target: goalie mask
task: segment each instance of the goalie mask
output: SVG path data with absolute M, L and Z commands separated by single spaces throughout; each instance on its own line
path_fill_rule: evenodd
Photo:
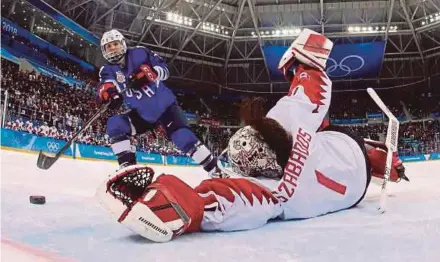
M 261 176 L 271 178 L 280 178 L 282 175 L 282 169 L 277 162 L 277 158 L 275 152 L 263 140 L 260 134 L 255 129 L 250 126 L 247 126 L 237 131 L 230 139 L 226 151 L 234 173 L 244 176 L 256 177 Z
M 284 54 L 280 60 L 278 65 L 278 69 L 283 75 L 289 79 L 289 75 L 293 75 L 294 66 L 294 62 L 301 63 L 305 64 L 311 67 L 319 69 L 322 71 L 324 71 L 326 67 L 326 63 L 333 47 L 333 42 L 324 36 L 320 34 L 309 29 L 304 29 L 295 40 L 287 50 Z
M 115 64 L 121 61 L 125 55 L 127 50 L 127 46 L 126 43 L 125 38 L 119 31 L 115 30 L 111 30 L 104 33 L 101 39 L 101 50 L 104 58 L 109 62 Z M 120 44 L 118 45 L 113 46 L 111 45 L 116 44 L 112 42 L 116 42 Z

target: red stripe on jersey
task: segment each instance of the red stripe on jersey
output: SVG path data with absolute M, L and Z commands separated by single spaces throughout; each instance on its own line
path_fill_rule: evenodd
M 326 176 L 320 172 L 316 170 L 315 171 L 315 172 L 317 179 L 318 182 L 329 189 L 338 193 L 342 195 L 345 195 L 346 191 L 346 186 L 339 183 Z

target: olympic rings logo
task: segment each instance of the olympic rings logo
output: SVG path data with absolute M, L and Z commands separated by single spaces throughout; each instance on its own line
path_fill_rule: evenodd
M 326 71 L 329 76 L 334 77 L 344 77 L 350 75 L 350 74 L 359 70 L 362 69 L 365 64 L 365 59 L 357 55 L 351 55 L 344 57 L 338 64 L 335 59 L 329 57 L 327 63 L 327 69 Z M 353 61 L 352 63 L 348 63 L 349 61 Z M 329 65 L 330 60 L 332 64 L 330 65 Z
M 49 150 L 49 151 L 54 152 L 58 150 L 59 148 L 59 143 L 53 142 L 47 142 L 47 146 Z

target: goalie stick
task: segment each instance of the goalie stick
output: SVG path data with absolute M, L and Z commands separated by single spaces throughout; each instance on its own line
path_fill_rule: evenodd
M 387 197 L 388 199 L 387 190 L 387 184 L 390 176 L 392 165 L 392 157 L 394 152 L 397 152 L 398 138 L 399 126 L 399 122 L 383 102 L 377 94 L 373 88 L 367 88 L 367 92 L 374 101 L 385 114 L 389 120 L 386 139 L 385 144 L 388 150 L 387 151 L 386 163 L 384 177 L 382 184 L 380 200 L 379 212 L 383 213 L 386 212 L 387 206 Z

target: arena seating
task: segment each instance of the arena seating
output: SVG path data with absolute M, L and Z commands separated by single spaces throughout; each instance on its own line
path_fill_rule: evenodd
M 7 60 L 2 59 L 1 81 L 2 87 L 2 102 L 8 91 L 8 109 L 6 128 L 62 139 L 68 139 L 98 108 L 94 84 L 81 89 L 69 86 L 56 80 L 31 72 L 24 72 L 19 70 L 17 65 Z M 405 155 L 421 154 L 435 152 L 440 152 L 440 122 L 431 118 L 432 114 L 440 111 L 438 93 L 428 90 L 413 90 L 407 88 L 403 90 L 393 90 L 379 93 L 395 114 L 408 120 L 401 124 L 400 133 L 399 153 Z M 214 153 L 218 154 L 226 147 L 228 139 L 237 129 L 239 124 L 238 109 L 240 99 L 232 97 L 210 96 L 199 96 L 176 91 L 180 106 L 186 111 L 194 113 L 206 124 L 192 126 L 200 139 L 213 149 Z M 330 114 L 330 118 L 366 118 L 367 113 L 376 113 L 380 111 L 364 92 L 334 93 Z M 134 138 L 133 141 L 139 151 L 152 152 L 169 155 L 183 155 L 167 138 L 163 128 L 159 127 L 152 131 Z M 108 137 L 105 133 L 105 124 L 109 114 L 116 112 L 109 112 L 78 140 L 83 143 L 101 145 L 109 145 Z M 374 139 L 383 139 L 386 129 L 386 125 L 382 123 L 376 124 L 350 125 L 351 130 L 363 137 Z M 280 96 L 268 96 L 267 101 L 268 106 L 274 105 Z M 406 119 L 404 106 L 410 114 L 411 119 Z M 236 125 L 225 127 L 225 123 Z M 65 65 L 57 64 L 61 68 L 66 68 Z M 58 63 L 56 59 L 51 61 Z M 227 103 L 225 99 L 231 99 Z

